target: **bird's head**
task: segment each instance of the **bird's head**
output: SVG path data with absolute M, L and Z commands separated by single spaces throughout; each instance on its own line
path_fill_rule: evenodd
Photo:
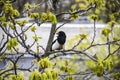
M 66 36 L 65 32 L 61 31 L 60 31 L 57 33 L 58 37 L 62 37 L 66 38 Z

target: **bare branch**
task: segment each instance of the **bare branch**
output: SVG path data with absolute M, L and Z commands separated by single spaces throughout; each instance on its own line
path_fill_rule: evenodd
M 96 5 L 94 3 L 93 5 L 89 5 L 87 9 L 83 10 L 79 10 L 75 12 L 71 13 L 72 12 L 63 12 L 59 14 L 55 15 L 58 17 L 64 14 L 75 14 L 79 13 L 79 15 L 82 15 L 89 11 L 91 9 L 96 7 Z
M 76 45 L 74 45 L 72 49 L 76 48 L 82 41 L 84 38 L 81 38 Z
M 80 71 L 80 72 L 72 74 L 59 74 L 59 76 L 65 76 L 63 77 L 70 76 L 81 75 L 85 75 L 93 73 L 91 72 L 84 72 Z
M 103 59 L 105 60 L 109 58 L 110 56 L 114 54 L 120 50 L 120 46 L 114 51 L 112 52 L 114 53 L 110 53 Z
M 68 21 L 64 23 L 56 28 L 55 32 L 60 28 L 66 24 L 70 22 L 71 21 Z
M 27 31 L 28 31 L 29 28 L 35 24 L 36 23 L 33 23 L 25 29 L 21 31 L 23 32 L 20 33 L 16 35 L 18 36 L 14 36 L 17 37 L 23 34 Z
M 98 61 L 94 58 L 94 57 L 89 55 L 89 54 L 79 50 L 74 50 L 70 49 L 68 50 L 56 51 L 52 52 L 51 54 L 60 52 L 64 54 L 57 54 L 50 58 L 51 59 L 53 59 L 59 56 L 62 56 L 66 54 L 69 55 L 78 54 L 82 54 L 86 56 L 92 60 L 96 62 Z
M 11 0 L 10 4 L 11 3 L 13 3 L 17 1 L 15 0 Z
M 8 39 L 7 39 L 2 46 L 1 48 L 0 46 L 0 54 L 2 52 L 3 48 L 5 48 L 6 45 L 8 41 Z M 4 52 L 4 51 L 3 50 L 3 52 Z
M 91 47 L 93 44 L 95 40 L 96 35 L 96 31 L 95 20 L 94 21 L 94 30 L 93 28 L 94 31 L 93 38 L 91 43 L 89 47 L 88 45 L 88 49 L 87 47 L 84 51 L 88 50 L 90 47 L 91 49 Z
M 4 38 L 4 33 L 0 42 L 0 47 L 2 45 Z
M 97 46 L 101 46 L 106 45 L 113 44 L 119 41 L 120 41 L 120 39 L 118 40 L 110 41 L 105 43 L 101 43 L 100 45 L 100 43 L 96 44 L 93 44 L 88 47 L 82 51 L 86 51 L 93 47 Z
M 3 80 L 4 80 L 4 78 L 8 77 L 9 75 L 13 75 L 15 73 L 6 73 L 3 77 Z
M 6 70 L 0 73 L 0 76 L 13 70 L 14 69 L 10 69 Z

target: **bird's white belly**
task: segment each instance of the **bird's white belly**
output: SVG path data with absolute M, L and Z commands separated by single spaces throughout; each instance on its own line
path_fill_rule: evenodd
M 58 50 L 62 48 L 62 45 L 59 44 L 57 40 L 52 46 L 52 50 Z

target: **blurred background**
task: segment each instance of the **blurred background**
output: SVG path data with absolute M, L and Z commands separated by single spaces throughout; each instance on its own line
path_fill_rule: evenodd
M 83 42 L 85 43 L 84 44 L 90 43 L 92 40 L 94 35 L 93 31 L 94 32 L 93 28 L 94 28 L 93 20 L 90 20 L 90 16 L 91 14 L 95 14 L 98 16 L 98 20 L 96 22 L 96 37 L 95 42 L 99 42 L 100 40 L 99 38 L 101 34 L 102 28 L 107 26 L 107 23 L 113 20 L 114 21 L 118 24 L 120 23 L 120 0 L 104 0 L 105 2 L 104 7 L 100 7 L 94 8 L 90 10 L 85 14 L 81 16 L 74 20 L 70 20 L 70 22 L 68 18 L 70 16 L 66 14 L 57 18 L 58 22 L 57 27 L 58 27 L 64 23 L 65 22 L 69 21 L 70 23 L 65 24 L 64 26 L 59 29 L 65 32 L 67 36 L 67 42 L 71 41 L 77 39 L 75 37 L 79 35 L 77 34 L 87 34 L 88 36 L 87 40 Z M 16 0 L 13 4 L 14 8 L 15 8 L 20 12 L 20 16 L 15 18 L 17 19 L 15 20 L 24 20 L 29 19 L 28 16 L 28 15 L 24 9 L 24 5 L 27 3 L 28 3 L 34 7 L 38 7 L 34 9 L 29 12 L 37 12 L 41 13 L 43 12 L 47 12 L 47 11 L 50 6 L 50 3 L 48 6 L 48 2 L 51 0 Z M 90 4 L 89 5 L 89 0 L 55 0 L 58 1 L 55 10 L 50 10 L 56 14 L 58 14 L 62 12 L 67 12 L 71 10 L 71 9 L 75 9 L 78 10 L 78 9 L 82 10 L 87 8 Z M 40 39 L 38 43 L 44 47 L 45 49 L 46 47 L 49 36 L 51 27 L 51 23 L 46 23 L 48 24 L 43 24 L 39 26 L 40 25 L 35 24 L 37 27 L 36 33 L 37 35 L 42 37 L 42 39 Z M 32 63 L 33 57 L 28 55 L 24 57 L 26 58 L 24 59 L 20 59 L 18 62 L 18 64 L 24 68 L 27 68 L 31 66 L 31 61 Z M 32 37 L 34 34 L 29 29 L 27 32 L 26 30 L 27 38 L 28 36 L 26 43 L 27 41 L 27 44 L 31 45 L 34 40 Z M 4 68 L 8 62 L 6 61 L 2 61 L 4 62 L 0 62 L 0 68 Z M 19 46 L 18 47 L 22 54 L 22 50 L 24 53 L 25 49 L 23 47 Z M 29 26 L 35 21 L 30 19 L 29 23 L 25 26 Z M 70 58 L 72 57 L 68 55 L 67 56 L 63 56 L 60 58 Z M 4 33 L 0 27 L 0 34 L 2 34 Z M 93 52 L 95 52 L 99 51 L 98 49 L 94 49 Z M 116 31 L 117 35 L 117 38 L 119 35 L 119 31 Z M 32 48 L 34 50 L 36 50 L 35 44 Z M 78 61 L 83 59 L 82 58 L 82 57 L 79 57 Z M 15 58 L 16 56 L 16 55 L 14 56 L 10 56 L 11 58 Z M 68 43 L 67 43 L 66 44 L 67 48 L 69 47 Z M 0 8 L 0 14 L 2 9 L 3 8 Z M 2 35 L 0 35 L 0 40 L 2 37 Z M 103 36 L 101 40 L 104 40 L 104 38 Z M 95 55 L 93 54 L 89 54 L 93 56 Z M 119 68 L 119 63 L 117 67 Z M 102 49 L 99 50 L 102 51 Z M 55 37 L 56 39 L 56 34 Z M 75 39 L 73 39 L 74 37 Z M 24 65 L 25 64 L 27 65 Z
M 103 6 L 105 7 L 101 7 L 94 9 L 91 10 L 82 16 L 78 19 L 77 19 L 76 23 L 86 23 L 90 22 L 88 20 L 88 15 L 92 13 L 97 14 L 99 17 L 99 22 L 102 23 L 106 23 L 112 20 L 114 20 L 119 23 L 120 23 L 120 9 L 119 11 L 120 7 L 120 0 L 104 0 L 104 4 L 105 3 Z M 54 11 L 56 14 L 67 11 L 71 9 L 81 9 L 81 10 L 86 8 L 86 6 L 87 8 L 89 4 L 89 0 L 56 0 L 57 4 L 55 7 L 57 8 Z M 39 8 L 35 10 L 41 13 L 44 12 L 48 11 L 47 10 L 50 6 L 49 7 L 48 2 L 51 0 L 46 1 L 48 0 L 15 0 L 17 1 L 13 3 L 15 4 L 13 4 L 15 8 L 19 11 L 21 15 L 20 17 L 25 17 L 24 11 L 23 7 L 24 9 L 24 4 L 28 2 L 30 4 L 34 6 L 35 4 L 39 5 Z M 59 21 L 64 21 L 63 17 L 61 17 L 60 16 Z M 68 15 L 63 15 L 66 16 Z

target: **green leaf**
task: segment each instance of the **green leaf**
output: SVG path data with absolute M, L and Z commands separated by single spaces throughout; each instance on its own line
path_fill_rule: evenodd
M 51 72 L 53 80 L 58 80 L 58 73 L 54 68 Z
M 24 24 L 22 20 L 18 20 L 15 22 L 21 26 L 25 25 Z
M 10 75 L 8 80 L 17 80 L 17 76 L 15 75 Z
M 103 28 L 102 30 L 102 34 L 107 37 L 108 37 L 111 32 L 112 31 L 108 28 Z
M 57 19 L 55 15 L 53 13 L 49 12 L 48 17 L 48 18 L 52 23 L 53 24 L 57 24 Z
M 10 50 L 14 47 L 16 47 L 18 44 L 18 42 L 16 38 L 12 38 L 8 40 L 7 45 L 7 49 Z
M 46 73 L 43 73 L 41 76 L 41 80 L 48 80 Z
M 28 20 L 24 20 L 23 23 L 25 24 L 29 22 Z
M 116 22 L 112 20 L 113 21 L 108 22 L 108 24 L 111 28 L 112 27 L 116 24 Z
M 71 9 L 76 9 L 77 5 L 75 4 L 71 6 Z
M 73 76 L 67 76 L 65 80 L 74 80 Z
M 51 71 L 46 71 L 48 72 L 45 72 L 48 78 L 48 79 L 53 80 Z
M 89 3 L 96 3 L 98 7 L 103 7 L 105 5 L 105 1 L 103 0 L 89 0 Z
M 33 26 L 29 29 L 33 32 L 35 32 L 36 28 L 36 26 Z
M 30 80 L 43 80 L 41 78 L 41 74 L 38 70 L 34 70 L 36 71 L 31 72 L 29 79 Z
M 79 16 L 76 12 L 75 14 L 76 10 L 77 9 L 73 9 L 68 12 L 72 13 L 70 14 L 70 18 L 73 20 L 77 19 Z
M 11 12 L 13 9 L 12 4 L 11 4 L 7 3 L 9 4 L 4 4 L 3 9 L 4 12 L 7 13 L 11 13 Z
M 98 20 L 98 16 L 94 14 L 92 14 L 91 16 L 90 14 L 90 19 L 94 20 Z
M 20 12 L 19 14 L 18 10 L 14 9 L 16 10 L 12 10 L 12 15 L 16 17 L 20 16 Z
M 29 10 L 31 7 L 29 3 L 28 2 L 24 5 L 25 9 L 25 10 Z
M 87 34 L 79 34 L 81 38 L 86 39 L 87 39 Z
M 36 42 L 43 37 L 37 36 L 33 36 L 33 38 Z
M 114 79 L 115 80 L 119 80 L 120 78 L 120 72 L 116 72 L 112 74 L 112 75 Z
M 34 8 L 35 10 L 39 8 L 39 5 L 34 3 Z
M 18 73 L 16 80 L 25 80 L 24 73 L 20 72 L 21 73 Z
M 100 15 L 100 10 L 98 9 L 96 9 L 95 12 L 97 15 Z
M 43 59 L 42 59 L 39 61 L 40 67 L 41 68 L 43 69 L 48 68 L 51 66 L 51 63 L 48 57 Z
M 33 18 L 39 18 L 39 13 L 30 13 L 30 16 L 28 17 Z
M 0 20 L 1 22 L 5 22 L 6 21 L 6 17 L 4 16 L 0 16 Z
M 79 7 L 82 8 L 86 8 L 86 5 L 84 4 L 79 4 Z
M 41 18 L 39 19 L 43 20 L 47 20 L 48 16 L 47 14 L 43 12 L 41 15 Z
M 5 28 L 7 26 L 8 22 L 3 22 L 2 24 Z
M 11 24 L 13 25 L 10 25 L 10 28 L 13 29 L 15 28 L 15 25 Z

